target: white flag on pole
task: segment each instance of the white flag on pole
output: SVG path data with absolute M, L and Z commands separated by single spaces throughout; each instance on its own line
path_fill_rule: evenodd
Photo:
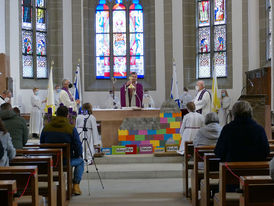
M 177 74 L 176 69 L 176 64 L 174 58 L 173 60 L 173 70 L 172 79 L 171 94 L 171 99 L 172 99 L 177 102 L 177 103 L 180 109 L 180 102 L 178 88 Z
M 79 98 L 80 102 L 80 106 L 82 103 L 81 86 L 80 75 L 80 65 L 78 64 L 75 72 L 74 87 L 74 96 L 75 100 L 78 100 Z

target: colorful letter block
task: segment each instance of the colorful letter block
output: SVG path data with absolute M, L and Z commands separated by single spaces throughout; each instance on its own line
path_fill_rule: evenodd
M 106 155 L 111 155 L 112 153 L 112 148 L 102 148 L 101 151 L 102 152 Z
M 139 147 L 139 153 L 142 154 L 149 154 L 153 153 L 153 145 L 151 144 L 140 144 Z
M 125 154 L 125 148 L 126 150 L 125 146 L 112 146 L 112 154 L 115 155 L 121 155 Z

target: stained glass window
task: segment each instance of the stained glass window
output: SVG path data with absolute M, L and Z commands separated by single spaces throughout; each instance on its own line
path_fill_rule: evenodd
M 208 1 L 201 0 L 197 0 L 197 63 L 197 78 L 208 78 L 212 77 L 212 71 L 214 67 L 216 72 L 217 77 L 227 77 L 227 55 L 226 51 L 227 47 L 226 28 L 226 0 L 206 0 Z
M 130 40 L 130 72 L 136 72 L 138 76 L 138 78 L 144 78 L 144 50 L 143 29 L 143 9 L 141 5 L 140 6 L 139 1 L 136 1 L 130 6 L 129 11 L 129 20 Z
M 202 1 L 198 2 L 198 10 L 199 22 L 199 26 L 209 26 L 210 22 L 210 1 Z
M 216 25 L 221 24 L 225 24 L 226 19 L 225 16 L 226 15 L 225 8 L 225 0 L 213 0 L 215 1 L 214 8 L 214 24 Z
M 199 28 L 199 50 L 201 53 L 210 52 L 210 27 L 202 27 L 204 28 Z
M 22 55 L 23 77 L 26 78 L 47 78 L 48 74 L 47 63 L 47 45 L 46 47 L 47 41 L 47 35 L 46 18 L 47 14 L 46 5 L 46 0 L 22 0 Z
M 100 0 L 99 4 L 96 9 L 96 78 L 99 79 L 106 79 L 110 78 L 110 31 L 109 12 L 109 6 L 107 5 L 105 0 Z
M 272 57 L 272 1 L 270 0 L 266 0 L 267 17 L 268 21 L 267 28 L 267 33 L 266 38 L 267 36 L 266 43 L 267 41 L 266 52 L 267 60 L 270 61 Z
M 46 55 L 46 35 L 45 33 L 37 32 L 36 35 L 36 54 L 39 55 Z
M 28 55 L 27 56 L 23 55 L 22 57 L 23 67 L 23 77 L 29 78 L 33 78 L 34 77 L 33 70 L 33 60 L 32 56 Z
M 218 26 L 214 27 L 214 51 L 225 51 L 226 49 L 226 26 Z
M 113 76 L 116 78 L 126 78 L 129 72 L 137 72 L 139 78 L 144 78 L 144 58 L 143 21 L 143 9 L 138 0 L 133 0 L 131 5 L 124 4 L 123 0 L 115 0 L 109 1 L 103 0 L 99 0 L 96 10 L 96 79 L 107 79 Z M 110 19 L 112 20 L 110 25 Z
M 25 54 L 32 54 L 33 52 L 33 42 L 32 42 L 33 40 L 32 33 L 31 31 L 23 30 L 22 33 L 22 53 Z

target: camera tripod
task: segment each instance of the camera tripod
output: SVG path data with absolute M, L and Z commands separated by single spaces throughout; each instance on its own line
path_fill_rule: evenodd
M 82 132 L 81 131 L 79 135 L 83 132 L 83 137 L 82 142 L 81 142 L 84 148 L 84 159 L 86 166 L 86 170 L 88 182 L 88 187 L 89 195 L 90 197 L 90 188 L 88 175 L 89 171 L 88 168 L 89 164 L 87 156 L 87 152 L 89 152 L 89 153 L 92 158 L 92 163 L 95 167 L 97 173 L 103 190 L 104 188 L 104 186 L 98 169 L 95 161 L 94 157 L 90 148 L 90 145 L 87 138 L 87 134 L 88 128 L 84 127 L 83 128 Z

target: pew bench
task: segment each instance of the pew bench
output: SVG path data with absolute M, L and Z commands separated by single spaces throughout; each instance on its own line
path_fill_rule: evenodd
M 57 190 L 57 198 L 58 206 L 63 206 L 67 204 L 65 200 L 66 198 L 66 192 L 65 194 L 66 188 L 65 183 L 65 179 L 63 171 L 63 156 L 62 149 L 46 149 L 34 148 L 31 148 L 27 149 L 17 149 L 16 152 L 17 155 L 23 155 L 28 157 L 31 156 L 42 156 L 40 155 L 52 156 L 53 162 L 53 167 L 54 173 L 53 179 L 55 183 L 56 181 L 58 185 Z M 41 181 L 42 177 L 45 182 L 47 178 L 46 175 L 38 177 Z
M 204 177 L 201 181 L 200 183 L 201 193 L 201 206 L 208 206 L 213 204 L 213 199 L 210 197 L 213 197 L 213 192 L 219 189 L 219 168 L 220 158 L 217 158 L 215 154 L 213 153 L 206 153 L 204 156 Z
M 24 204 L 22 205 L 40 206 L 44 206 L 44 202 L 42 198 L 38 194 L 38 183 L 37 166 L 11 166 L 9 167 L 0 167 L 0 180 L 16 180 L 17 188 L 19 191 L 20 196 L 24 195 L 18 199 L 18 205 Z
M 274 180 L 272 180 L 270 176 L 240 176 L 241 180 L 243 184 L 241 184 L 241 187 L 242 193 L 240 197 L 240 206 L 257 206 L 261 205 L 268 206 L 273 206 L 274 204 Z
M 16 181 L 14 180 L 0 180 L 0 199 L 1 205 L 12 206 L 17 206 L 17 199 L 15 198 L 14 197 L 13 193 L 17 190 L 16 183 Z
M 227 192 L 226 189 L 228 185 L 239 185 L 239 182 L 240 176 L 244 176 L 257 175 L 263 176 L 269 174 L 269 162 L 267 161 L 263 161 L 261 162 L 236 162 L 220 163 L 219 168 L 219 176 L 220 180 L 219 187 L 219 193 L 216 193 L 214 197 L 214 206 L 225 206 L 225 205 L 229 206 L 231 205 L 236 206 L 240 204 L 240 193 L 232 192 Z M 232 170 L 233 174 L 231 172 Z
M 193 168 L 194 149 L 194 146 L 192 141 L 186 141 L 184 145 L 186 147 L 184 147 L 185 149 L 183 165 L 183 193 L 186 197 L 190 197 L 189 186 L 189 170 L 192 170 Z
M 206 153 L 210 153 L 214 152 L 215 146 L 216 145 L 212 145 L 208 146 L 199 146 L 195 148 L 194 149 L 194 167 L 192 171 L 191 172 L 191 185 L 192 205 L 195 206 L 199 206 L 199 196 L 200 182 L 202 178 L 203 180 L 204 174 L 204 156 Z
M 67 182 L 67 200 L 70 200 L 72 195 L 72 168 L 70 163 L 71 159 L 70 154 L 70 144 L 68 143 L 47 143 L 37 144 L 29 143 L 24 146 L 27 148 L 36 148 L 34 147 L 41 148 L 45 148 L 58 149 L 62 149 L 63 155 L 64 164 L 63 167 L 63 171 L 66 172 Z
M 10 165 L 13 166 L 19 166 L 36 165 L 38 168 L 38 177 L 39 195 L 41 195 L 45 197 L 47 197 L 48 202 L 48 206 L 56 206 L 57 204 L 56 190 L 56 186 L 54 182 L 53 181 L 53 164 L 52 157 L 50 156 L 27 156 L 29 157 L 23 156 L 18 156 L 16 157 L 10 161 Z

